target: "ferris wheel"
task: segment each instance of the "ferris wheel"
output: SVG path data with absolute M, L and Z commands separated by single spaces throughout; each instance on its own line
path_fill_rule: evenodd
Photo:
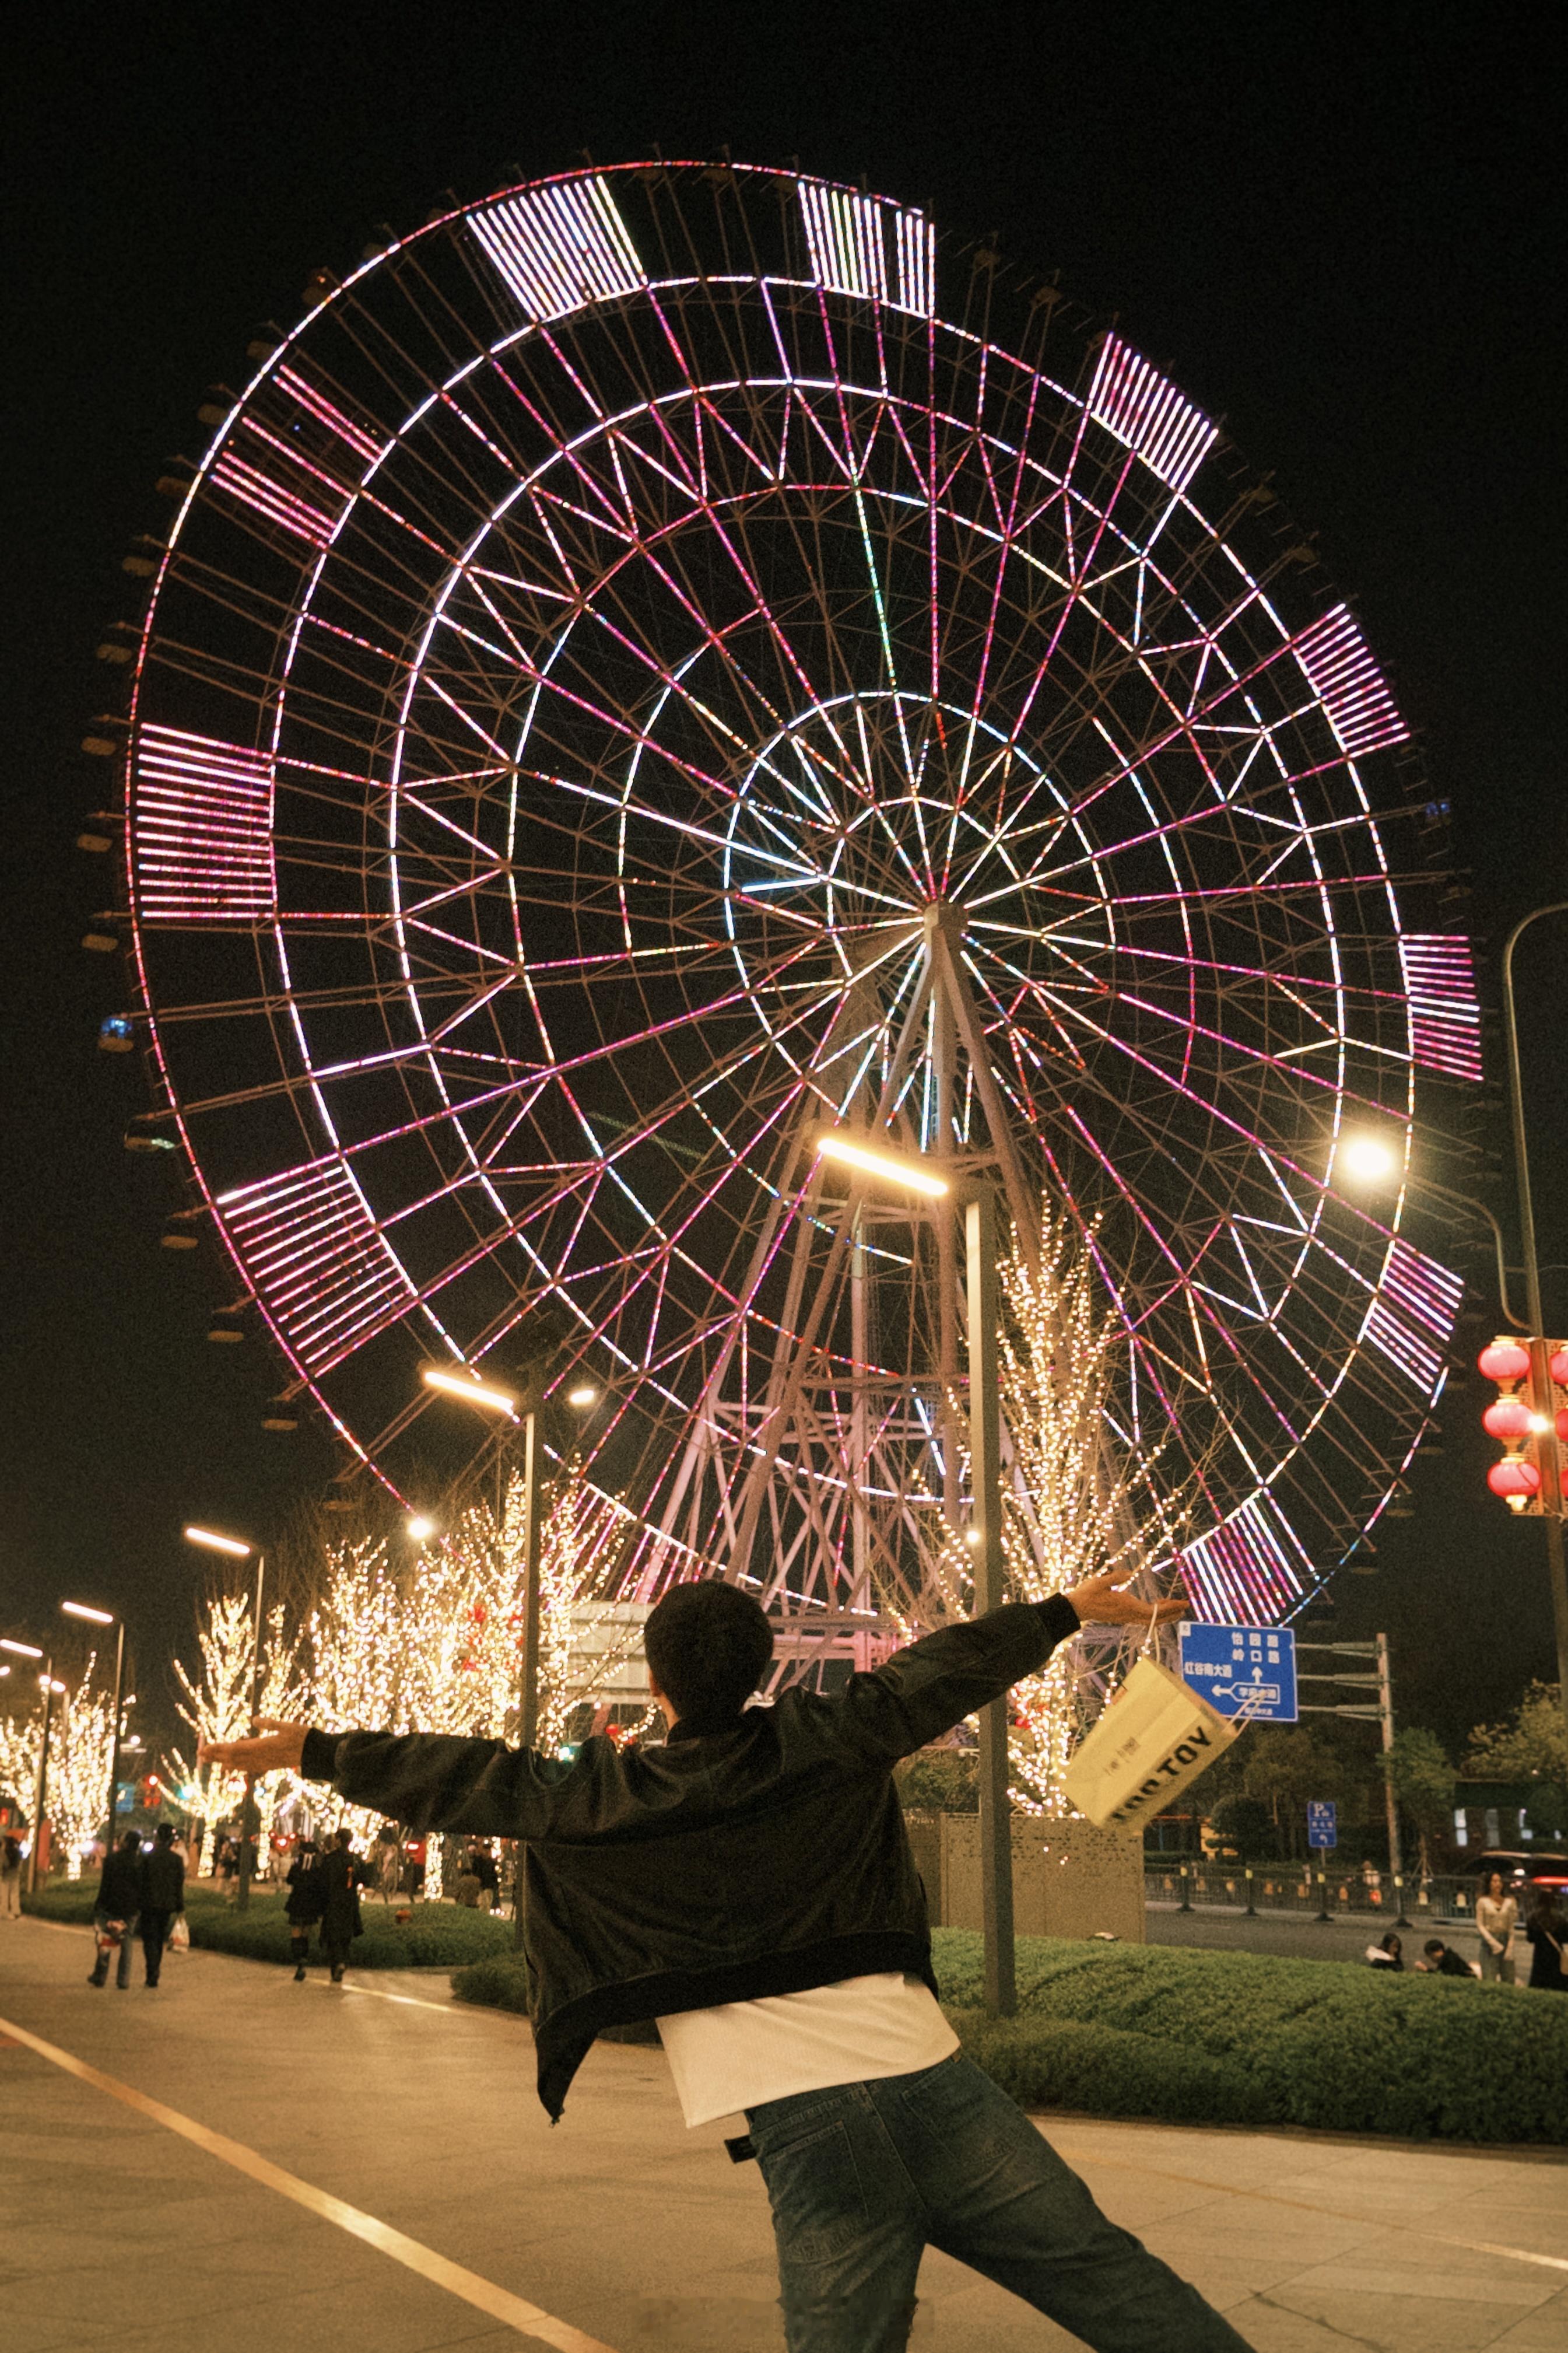
M 1401 829 L 1425 798 L 1396 706 L 1354 619 L 1218 428 L 1138 353 L 981 249 L 948 251 L 921 211 L 791 173 L 663 164 L 566 174 L 457 209 L 327 282 L 222 417 L 160 554 L 134 669 L 126 750 L 126 837 L 140 1007 L 159 1097 L 215 1228 L 290 1369 L 360 1458 L 395 1487 L 430 1361 L 506 1367 L 542 1309 L 567 1340 L 556 1374 L 610 1386 L 587 1465 L 637 1589 L 710 1565 L 835 1624 L 906 1591 L 953 1511 L 952 1270 L 940 1235 L 831 1199 L 809 1145 L 825 1123 L 858 1126 L 994 1175 L 1022 1233 L 1043 1200 L 1074 1226 L 1121 1336 L 1110 1436 L 1199 1496 L 1180 1563 L 1200 1615 L 1268 1621 L 1291 1613 L 1383 1509 L 1439 1391 L 1461 1281 L 1402 1234 L 1403 1190 L 1376 1215 L 1331 1181 L 1339 1142 L 1370 1124 L 1405 1162 L 1417 1087 L 1480 1076 L 1468 946 L 1439 927 Z

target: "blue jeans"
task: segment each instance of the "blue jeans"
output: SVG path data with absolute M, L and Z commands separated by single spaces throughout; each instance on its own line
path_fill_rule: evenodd
M 1245 2341 L 1176 2274 L 1100 2213 L 1089 2191 L 1017 2106 L 972 2063 L 957 2053 L 928 2070 L 766 2102 L 746 2116 L 773 2210 L 789 2353 L 902 2353 L 914 2315 L 916 2277 L 924 2246 L 933 2245 L 1007 2288 L 1100 2353 L 1246 2353 Z

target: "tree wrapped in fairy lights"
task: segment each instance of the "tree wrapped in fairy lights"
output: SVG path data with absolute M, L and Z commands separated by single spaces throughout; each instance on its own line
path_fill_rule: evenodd
M 1009 1597 L 1035 1601 L 1113 1569 L 1150 1571 L 1178 1550 L 1190 1507 L 1193 1482 L 1162 1486 L 1154 1475 L 1161 1455 L 1113 1419 L 1114 1376 L 1126 1336 L 1100 1292 L 1093 1262 L 1094 1233 L 1084 1236 L 1047 1198 L 1042 1204 L 1037 1261 L 1014 1243 L 1000 1267 L 1004 1314 L 998 1345 L 1003 1441 L 1002 1543 Z M 1012 1802 L 1028 1814 L 1059 1820 L 1072 1811 L 1062 1788 L 1064 1771 L 1081 1730 L 1075 1645 L 1064 1643 L 1041 1672 L 1017 1683 L 1010 1693 Z M 973 1605 L 973 1561 L 966 1542 L 954 1532 L 938 1557 L 935 1581 L 949 1608 L 966 1613 Z
M 193 1732 L 192 1757 L 203 1743 L 241 1737 L 249 1725 L 255 1646 L 253 1607 L 250 1594 L 214 1582 L 204 1598 L 198 1618 L 198 1667 L 194 1676 L 178 1658 L 174 1668 L 180 1693 L 178 1713 Z M 210 1826 L 232 1818 L 239 1810 L 244 1790 L 244 1778 L 214 1765 L 194 1764 L 177 1747 L 169 1752 L 163 1763 L 184 1810 Z M 296 1667 L 296 1644 L 287 1632 L 284 1610 L 279 1606 L 268 1613 L 263 1644 L 258 1715 L 282 1719 L 297 1712 L 302 1695 Z M 256 1798 L 262 1822 L 269 1822 L 300 1785 L 295 1775 L 279 1773 L 268 1776 L 257 1783 Z
M 56 1694 L 50 1732 L 46 1810 L 55 1841 L 66 1853 L 68 1878 L 79 1879 L 83 1862 L 106 1824 L 111 1745 L 112 1694 L 95 1685 L 96 1654 L 89 1652 L 76 1681 L 65 1680 Z M 123 1700 L 121 1735 L 128 1727 L 134 1696 Z
M 29 1713 L 0 1715 L 0 1799 L 9 1800 L 30 1823 L 34 1815 L 42 1728 L 41 1703 Z

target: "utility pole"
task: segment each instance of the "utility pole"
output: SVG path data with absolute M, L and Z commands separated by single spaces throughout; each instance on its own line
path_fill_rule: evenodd
M 1327 1643 L 1298 1642 L 1298 1651 L 1329 1654 L 1374 1662 L 1373 1673 L 1335 1670 L 1321 1673 L 1300 1672 L 1299 1681 L 1376 1691 L 1377 1703 L 1300 1703 L 1300 1713 L 1331 1713 L 1342 1717 L 1378 1721 L 1381 1728 L 1381 1746 L 1385 1759 L 1393 1748 L 1394 1733 L 1391 1675 L 1386 1634 L 1379 1632 L 1372 1643 Z M 1404 1878 L 1396 1799 L 1384 1765 L 1384 1799 L 1390 1861 L 1397 1913 L 1396 1926 L 1409 1926 L 1404 1902 Z
M 1512 969 L 1513 954 L 1519 938 L 1530 924 L 1547 915 L 1568 911 L 1568 900 L 1542 906 L 1524 916 L 1509 934 L 1500 963 L 1510 1110 L 1533 1381 L 1538 1400 L 1550 1401 L 1552 1396 L 1528 1157 Z M 1544 1520 L 1557 1657 L 1560 1709 L 1568 1726 L 1568 1574 L 1565 1570 L 1561 1483 L 1554 1437 L 1549 1436 L 1542 1452 L 1551 1451 L 1546 1487 Z

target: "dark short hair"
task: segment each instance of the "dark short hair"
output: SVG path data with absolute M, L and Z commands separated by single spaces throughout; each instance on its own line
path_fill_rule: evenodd
M 673 1586 L 649 1613 L 645 1629 L 645 1651 L 651 1674 L 679 1716 L 696 1730 L 718 1728 L 735 1720 L 758 1685 L 773 1654 L 773 1629 L 755 1598 L 715 1577 Z
M 342 1848 L 349 1848 L 353 1842 L 353 1831 L 348 1826 L 342 1826 L 335 1832 L 335 1841 Z
M 175 1825 L 165 1822 L 158 1825 L 156 1831 L 156 1842 L 164 1845 L 172 1845 L 175 1838 Z
M 141 1833 L 133 1830 L 127 1830 L 121 1836 L 120 1841 L 121 1852 L 125 1852 L 140 1849 L 142 1842 Z
M 1447 1947 L 1441 1939 L 1433 1938 L 1427 1940 L 1424 1947 L 1424 1951 L 1429 1955 L 1433 1953 L 1446 1951 Z

